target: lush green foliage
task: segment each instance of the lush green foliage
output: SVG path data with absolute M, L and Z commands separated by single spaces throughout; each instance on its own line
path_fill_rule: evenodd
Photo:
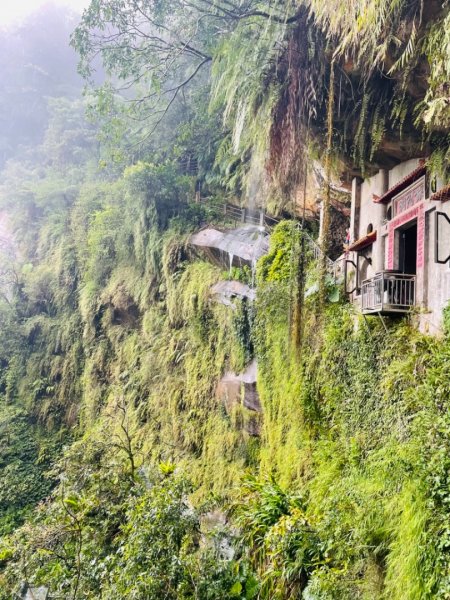
M 388 128 L 398 139 L 405 131 L 413 145 L 421 137 L 422 120 L 436 150 L 431 164 L 445 170 L 447 154 L 448 8 L 431 9 L 418 1 L 391 0 L 344 3 L 313 0 L 296 5 L 259 2 L 150 3 L 139 0 L 94 0 L 73 37 L 86 74 L 98 50 L 112 80 L 87 101 L 41 97 L 48 118 L 44 136 L 18 158 L 10 151 L 2 176 L 0 225 L 5 214 L 10 235 L 0 246 L 0 597 L 9 600 L 19 593 L 23 583 L 47 586 L 52 595 L 68 598 L 121 598 L 183 600 L 246 600 L 445 599 L 449 597 L 449 395 L 450 340 L 448 310 L 442 339 L 425 338 L 407 321 L 389 323 L 387 334 L 377 321 L 365 324 L 340 300 L 335 285 L 322 314 L 317 311 L 317 273 L 300 227 L 286 220 L 273 231 L 269 252 L 257 265 L 257 302 L 235 301 L 234 310 L 212 300 L 209 288 L 225 274 L 193 253 L 187 236 L 218 215 L 213 206 L 193 201 L 197 192 L 225 200 L 230 193 L 253 198 L 260 193 L 276 207 L 284 206 L 302 177 L 304 145 L 324 142 L 326 101 L 336 95 L 332 146 L 362 170 L 384 156 L 380 150 Z M 256 355 L 258 363 L 258 386 L 263 412 L 261 437 L 250 436 L 245 427 L 250 411 L 240 404 L 227 411 L 216 396 L 216 385 L 226 371 L 241 372 Z M 104 126 L 100 133 L 82 112 L 96 103 Z M 424 64 L 428 85 L 419 94 L 412 85 Z M 227 276 L 251 284 L 251 271 L 233 268 Z M 111 82 L 123 87 L 125 101 L 117 96 Z M 161 140 L 151 135 L 158 124 Z
M 125 476 L 126 452 L 119 452 L 104 431 L 104 435 L 91 436 L 72 446 L 59 468 L 64 470 L 64 477 L 51 498 L 51 503 L 37 511 L 32 523 L 17 532 L 15 536 L 4 542 L 1 552 L 3 561 L 14 561 L 14 568 L 6 568 L 1 579 L 0 598 L 10 598 L 21 586 L 17 574 L 31 574 L 30 581 L 36 585 L 51 586 L 52 594 L 61 594 L 67 597 L 82 598 L 191 599 L 219 600 L 229 595 L 243 600 L 252 597 L 231 590 L 243 590 L 250 577 L 243 571 L 244 567 L 223 558 L 212 534 L 202 532 L 200 514 L 186 502 L 192 487 L 167 464 L 162 464 L 159 472 L 140 471 L 139 482 L 134 482 Z
M 177 0 L 158 5 L 134 1 L 123 2 L 93 2 L 73 36 L 73 44 L 81 54 L 81 71 L 89 75 L 95 57 L 100 53 L 107 71 L 119 79 L 119 85 L 108 83 L 98 92 L 100 112 L 108 116 L 118 97 L 113 91 L 126 93 L 117 113 L 123 117 L 129 109 L 133 121 L 139 121 L 137 136 L 145 140 L 167 115 L 177 110 L 179 96 L 197 83 L 202 86 L 214 113 L 222 112 L 226 128 L 216 159 L 216 176 L 223 185 L 238 193 L 245 192 L 252 200 L 256 190 L 264 189 L 262 171 L 265 164 L 270 175 L 270 194 L 266 194 L 276 208 L 285 207 L 303 176 L 302 158 L 312 142 L 323 151 L 326 144 L 326 107 L 329 96 L 334 98 L 333 152 L 346 162 L 352 159 L 363 173 L 374 164 L 388 164 L 392 157 L 384 143 L 388 135 L 397 146 L 408 139 L 412 154 L 424 154 L 424 138 L 429 142 L 434 155 L 431 163 L 444 172 L 448 165 L 448 96 L 446 86 L 448 74 L 448 6 L 406 0 L 358 1 L 348 3 L 301 0 L 298 4 L 249 1 L 236 5 L 225 2 L 188 2 Z M 117 29 L 117 36 L 108 36 L 110 26 Z
M 259 361 L 259 387 L 264 407 L 264 432 L 261 451 L 261 467 L 283 484 L 283 490 L 261 483 L 251 491 L 258 503 L 244 501 L 244 518 L 250 548 L 255 552 L 264 577 L 273 585 L 272 573 L 276 574 L 274 587 L 266 594 L 285 593 L 290 580 L 282 573 L 294 567 L 297 554 L 303 559 L 296 567 L 307 574 L 305 594 L 307 598 L 446 598 L 448 582 L 448 555 L 440 541 L 445 525 L 442 499 L 449 493 L 444 459 L 447 415 L 448 379 L 443 373 L 448 367 L 449 341 L 425 338 L 407 323 L 391 322 L 388 335 L 377 322 L 364 326 L 348 306 L 331 305 L 319 322 L 313 305 L 307 300 L 305 308 L 306 329 L 299 357 L 289 344 L 289 296 L 284 282 L 265 269 L 266 283 L 261 280 L 256 325 L 256 350 Z M 285 518 L 299 537 L 285 550 L 272 548 L 273 538 L 260 525 L 291 528 L 284 523 Z M 272 505 L 276 506 L 294 490 L 299 489 L 299 500 L 284 500 L 283 509 L 272 519 Z M 277 233 L 278 245 L 271 250 L 282 252 L 290 238 L 281 228 Z M 300 523 L 295 526 L 295 507 L 300 507 Z M 315 552 L 312 569 L 308 552 Z M 298 570 L 295 585 L 303 584 Z M 290 534 L 286 533 L 284 540 L 289 545 Z
M 222 560 L 215 549 L 200 548 L 199 512 L 187 510 L 188 494 L 199 502 L 227 497 L 244 469 L 255 462 L 257 446 L 237 424 L 241 415 L 227 415 L 215 396 L 216 382 L 226 369 L 241 370 L 253 353 L 248 334 L 250 315 L 243 304 L 236 313 L 210 301 L 209 288 L 222 275 L 219 269 L 192 259 L 186 240 L 191 230 L 203 224 L 207 210 L 187 202 L 194 197 L 195 177 L 187 174 L 177 148 L 168 156 L 137 162 L 123 170 L 98 168 L 93 128 L 84 121 L 80 101 L 51 100 L 52 114 L 43 142 L 26 160 L 11 162 L 5 171 L 1 210 L 7 212 L 8 242 L 2 249 L 0 359 L 1 494 L 0 509 L 3 578 L 0 586 L 5 599 L 18 592 L 22 581 L 50 586 L 51 591 L 71 597 L 161 597 L 162 586 L 168 598 L 253 597 L 256 584 L 244 565 Z M 163 477 L 160 489 L 147 471 L 162 460 L 165 474 L 171 473 L 170 460 L 189 475 L 190 483 Z M 197 133 L 186 127 L 180 134 L 181 154 Z M 146 550 L 149 539 L 159 559 L 165 549 L 167 562 L 150 560 Z M 140 572 L 152 563 L 159 569 L 140 581 Z M 153 511 L 161 510 L 161 521 L 147 521 Z M 10 537 L 6 536 L 26 519 L 26 524 Z M 168 498 L 173 496 L 173 506 L 165 512 Z M 157 547 L 155 535 L 163 535 Z

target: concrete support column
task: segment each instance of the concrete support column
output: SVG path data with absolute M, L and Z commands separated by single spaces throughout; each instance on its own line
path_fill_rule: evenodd
M 351 205 L 350 228 L 350 241 L 351 243 L 358 239 L 359 235 L 360 212 L 361 204 L 361 179 L 356 177 L 352 180 L 352 198 Z
M 385 248 L 386 238 L 381 236 L 381 230 L 386 217 L 386 205 L 380 203 L 377 206 L 377 220 L 376 225 L 374 222 L 374 227 L 377 231 L 377 239 L 374 247 L 373 260 L 373 267 L 375 272 L 379 272 L 388 267 L 385 264 Z M 381 196 L 389 190 L 389 172 L 387 169 L 383 169 L 379 172 Z

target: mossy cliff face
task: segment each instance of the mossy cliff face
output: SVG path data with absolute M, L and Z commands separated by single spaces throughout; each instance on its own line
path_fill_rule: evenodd
M 323 199 L 322 251 L 340 254 L 351 179 L 426 154 L 430 171 L 448 180 L 450 127 L 448 95 L 449 3 L 417 0 L 368 0 L 350 3 L 318 0 L 296 3 L 199 3 L 186 11 L 185 3 L 95 0 L 85 12 L 72 40 L 81 55 L 83 73 L 101 58 L 109 75 L 105 86 L 86 97 L 91 117 L 96 107 L 102 131 L 84 122 L 82 102 L 53 98 L 48 103 L 48 128 L 40 145 L 27 148 L 4 166 L 0 196 L 0 229 L 8 229 L 0 248 L 0 600 L 25 598 L 40 586 L 49 598 L 123 600 L 446 600 L 450 599 L 449 468 L 450 325 L 438 340 L 420 335 L 408 319 L 389 322 L 361 321 L 323 265 L 315 265 L 299 224 L 285 221 L 272 232 L 270 251 L 258 263 L 256 300 L 235 299 L 226 307 L 212 297 L 211 288 L 226 277 L 249 285 L 254 274 L 234 267 L 227 273 L 190 251 L 188 236 L 206 225 L 229 225 L 221 208 L 225 202 L 258 204 L 271 213 L 310 216 Z M 259 403 L 219 398 L 216 385 L 226 373 L 241 375 L 257 360 Z M 127 98 L 123 104 L 112 87 L 115 82 Z M 148 17 L 152 35 L 141 25 Z M 333 207 L 340 218 L 329 222 Z
M 220 279 L 221 271 L 208 263 L 188 260 L 188 236 L 176 227 L 160 234 L 156 260 L 157 272 L 152 284 L 152 298 L 144 297 L 150 281 L 145 281 L 133 267 L 117 266 L 112 273 L 108 283 L 101 293 L 100 320 L 91 334 L 84 380 L 86 384 L 81 412 L 83 426 L 87 431 L 108 412 L 114 413 L 118 402 L 126 405 L 135 430 L 135 443 L 140 456 L 139 463 L 173 461 L 184 466 L 198 489 L 198 494 L 204 498 L 211 493 L 228 496 L 230 489 L 253 458 L 251 445 L 247 445 L 246 436 L 232 421 L 215 395 L 216 383 L 227 368 L 240 372 L 245 366 L 246 352 L 244 340 L 240 339 L 237 328 L 238 314 L 210 299 L 210 288 Z M 99 313 L 88 312 L 86 327 L 91 328 L 98 318 Z M 99 378 L 94 375 L 99 367 L 103 370 Z
M 255 337 L 259 370 L 259 389 L 264 415 L 264 429 L 261 441 L 260 472 L 274 477 L 289 494 L 294 490 L 301 496 L 302 517 L 298 518 L 296 501 L 292 500 L 283 522 L 280 517 L 256 544 L 274 569 L 283 566 L 268 597 L 280 588 L 280 597 L 289 597 L 295 581 L 290 570 L 300 569 L 303 554 L 307 598 L 444 598 L 448 593 L 448 557 L 445 549 L 448 489 L 448 475 L 442 459 L 449 446 L 448 417 L 450 340 L 446 337 L 434 339 L 420 335 L 408 320 L 388 322 L 388 331 L 375 319 L 366 322 L 346 303 L 329 304 L 323 314 L 318 314 L 314 296 L 303 301 L 303 333 L 300 351 L 292 343 L 292 303 L 297 300 L 286 267 L 286 258 L 296 240 L 291 228 L 281 225 L 279 233 L 273 236 L 273 249 L 261 264 Z M 298 533 L 299 539 L 288 550 L 291 528 Z M 253 492 L 252 496 L 260 501 L 264 494 Z M 247 527 L 252 526 L 252 520 L 244 520 Z M 284 538 L 285 548 L 277 537 Z M 308 278 L 313 277 L 310 264 Z
M 217 382 L 226 371 L 241 372 L 252 358 L 248 334 L 251 315 L 243 302 L 236 301 L 235 311 L 212 300 L 209 288 L 224 276 L 218 268 L 192 257 L 187 237 L 205 220 L 204 210 L 186 203 L 193 181 L 176 173 L 174 167 L 139 163 L 110 183 L 85 183 L 73 191 L 73 197 L 58 214 L 50 205 L 23 240 L 14 266 L 20 280 L 11 289 L 11 300 L 1 305 L 1 411 L 2 430 L 11 431 L 0 449 L 5 489 L 0 506 L 2 533 L 0 596 L 8 599 L 21 592 L 22 583 L 45 586 L 64 597 L 126 597 L 137 575 L 133 570 L 126 582 L 116 580 L 124 565 L 107 565 L 121 551 L 122 543 L 139 525 L 130 515 L 140 513 L 148 489 L 161 490 L 148 498 L 150 512 L 167 494 L 175 499 L 171 510 L 163 513 L 159 530 L 173 537 L 173 559 L 184 565 L 184 555 L 199 550 L 199 522 L 196 507 L 230 499 L 245 470 L 256 466 L 258 442 L 245 432 L 246 409 L 238 405 L 228 414 L 216 395 Z M 170 597 L 191 597 L 192 580 L 182 569 L 169 584 L 175 587 Z M 223 577 L 227 590 L 247 576 L 226 563 Z M 23 206 L 9 206 L 10 226 L 18 232 L 23 220 Z M 132 590 L 141 597 L 161 598 L 159 588 L 149 583 Z M 222 580 L 221 556 L 207 553 L 205 565 L 215 557 L 211 576 Z M 172 528 L 179 515 L 183 524 L 177 534 Z M 219 592 L 208 597 L 220 598 L 225 593 L 218 583 Z M 193 511 L 190 519 L 184 519 L 186 509 Z M 30 442 L 24 443 L 24 430 L 30 435 Z M 186 592 L 175 590 L 185 584 Z M 48 497 L 34 512 L 35 505 Z
M 54 244 L 70 248 L 81 273 L 67 302 L 65 277 L 53 279 L 48 291 L 51 309 L 37 319 L 36 308 L 13 322 L 20 332 L 36 325 L 30 353 L 6 365 L 3 399 L 20 406 L 25 415 L 36 414 L 40 425 L 36 435 L 48 439 L 46 461 L 54 467 L 47 488 L 40 490 L 36 502 L 53 486 L 53 494 L 23 527 L 2 538 L 1 598 L 12 598 L 21 581 L 49 587 L 52 593 L 78 598 L 160 598 L 164 559 L 157 574 L 147 559 L 149 546 L 171 548 L 167 559 L 180 566 L 169 573 L 169 598 L 387 598 L 391 599 L 446 598 L 449 591 L 447 549 L 449 424 L 448 415 L 450 340 L 422 337 L 406 320 L 388 323 L 388 334 L 376 320 L 365 325 L 344 302 L 329 303 L 319 315 L 314 292 L 299 303 L 298 285 L 313 289 L 317 276 L 308 252 L 301 254 L 301 234 L 296 226 L 285 221 L 274 230 L 270 253 L 259 262 L 256 308 L 237 300 L 234 309 L 211 300 L 210 288 L 225 275 L 190 253 L 186 237 L 202 217 L 194 207 L 167 221 L 162 209 L 145 195 L 151 177 L 165 176 L 143 165 L 117 183 L 117 199 L 85 188 L 78 201 L 91 208 L 81 227 L 79 203 L 67 214 L 71 224 Z M 256 353 L 258 364 L 258 389 L 263 411 L 261 438 L 250 437 L 245 430 L 246 411 L 241 405 L 228 412 L 216 396 L 216 384 L 226 371 L 241 372 Z M 199 544 L 200 516 L 214 507 L 228 512 L 233 533 L 238 526 L 239 550 L 231 562 L 220 554 L 220 546 Z M 44 263 L 23 272 L 27 298 L 17 298 L 18 307 L 29 306 L 46 272 Z M 37 374 L 47 382 L 28 406 L 25 400 Z M 54 352 L 54 334 L 70 329 L 70 344 L 63 338 Z M 31 471 L 44 447 L 42 442 L 26 463 Z M 55 366 L 63 365 L 70 377 L 61 377 Z M 16 510 L 31 506 L 18 497 Z M 15 526 L 27 516 L 17 511 Z M 236 271 L 232 275 L 246 279 L 247 273 Z M 329 299 L 337 300 L 336 290 L 330 289 Z M 296 274 L 301 266 L 305 281 Z

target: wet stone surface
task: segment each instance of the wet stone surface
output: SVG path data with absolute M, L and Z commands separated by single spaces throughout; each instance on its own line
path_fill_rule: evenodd
M 249 286 L 239 281 L 220 281 L 211 288 L 211 296 L 218 302 L 227 306 L 235 307 L 233 301 L 237 299 L 241 300 L 246 299 L 253 302 L 256 298 L 256 291 Z
M 257 389 L 257 368 L 256 361 L 253 361 L 244 372 L 237 374 L 230 372 L 226 373 L 217 385 L 216 394 L 223 404 L 227 413 L 231 415 L 236 406 L 242 406 L 249 411 L 243 423 L 243 428 L 249 435 L 256 436 L 260 435 L 260 425 L 262 410 L 259 395 Z
M 248 225 L 237 229 L 222 232 L 213 228 L 207 228 L 202 230 L 191 236 L 190 245 L 203 252 L 211 262 L 225 268 L 237 267 L 246 265 L 252 267 L 254 266 L 259 258 L 267 253 L 269 246 L 269 236 L 263 227 Z

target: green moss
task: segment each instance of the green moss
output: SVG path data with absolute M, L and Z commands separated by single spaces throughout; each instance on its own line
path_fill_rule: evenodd
M 259 288 L 255 336 L 259 368 L 258 381 L 264 412 L 264 427 L 260 453 L 262 472 L 270 473 L 284 486 L 299 490 L 307 499 L 306 515 L 326 549 L 327 563 L 311 575 L 310 588 L 314 598 L 430 598 L 447 585 L 446 561 L 437 557 L 435 540 L 443 516 L 437 497 L 447 497 L 448 480 L 437 465 L 442 459 L 425 464 L 421 456 L 426 448 L 430 456 L 442 456 L 446 426 L 438 427 L 433 443 L 423 419 L 438 418 L 440 411 L 447 411 L 448 385 L 444 371 L 448 365 L 448 345 L 423 336 L 406 320 L 388 323 L 388 333 L 376 319 L 366 324 L 349 305 L 330 305 L 318 320 L 313 303 L 305 303 L 305 331 L 300 356 L 290 342 L 291 284 L 283 266 L 278 273 L 266 269 Z M 429 481 L 432 472 L 441 483 L 440 492 L 433 498 Z M 280 239 L 281 253 L 286 240 Z M 271 255 L 278 255 L 276 246 Z
M 179 219 L 164 231 L 155 224 L 157 208 L 139 196 L 138 208 L 129 205 L 127 218 L 113 222 L 108 202 L 96 196 L 92 201 L 92 213 L 75 237 L 78 259 L 85 269 L 77 285 L 69 276 L 72 253 L 60 247 L 57 278 L 48 265 L 26 271 L 26 296 L 12 330 L 5 319 L 4 346 L 15 340 L 13 360 L 3 351 L 0 402 L 21 405 L 33 427 L 69 428 L 82 440 L 70 446 L 57 470 L 70 475 L 77 501 L 86 508 L 89 532 L 99 532 L 99 549 L 88 544 L 92 564 L 107 555 L 125 517 L 117 506 L 135 492 L 135 481 L 144 481 L 150 466 L 161 462 L 189 475 L 193 487 L 192 504 L 229 507 L 232 500 L 245 509 L 248 499 L 256 527 L 253 537 L 246 530 L 244 552 L 261 577 L 260 600 L 287 599 L 307 588 L 311 598 L 412 599 L 445 598 L 449 588 L 448 530 L 450 433 L 449 404 L 450 344 L 447 333 L 438 341 L 417 333 L 408 320 L 387 322 L 387 332 L 377 319 L 364 322 L 350 305 L 330 302 L 318 316 L 314 297 L 301 294 L 317 275 L 308 253 L 301 255 L 301 237 L 295 225 L 282 222 L 273 233 L 269 255 L 259 263 L 256 305 L 236 300 L 234 310 L 213 300 L 209 289 L 224 276 L 218 268 L 191 256 Z M 258 388 L 263 409 L 262 418 L 240 405 L 227 412 L 216 395 L 217 383 L 226 371 L 241 372 L 255 355 L 258 362 Z M 59 566 L 65 573 L 52 576 L 48 556 L 38 556 L 46 568 L 36 565 L 35 577 L 72 581 L 74 566 Z M 4 510 L 3 531 L 16 526 L 30 508 L 18 494 L 13 515 Z M 27 564 L 26 530 L 20 530 L 15 555 L 6 554 L 6 565 Z M 62 516 L 59 496 L 39 511 L 40 515 L 56 514 L 53 525 L 66 527 L 68 515 Z M 41 461 L 47 468 L 45 444 L 33 444 L 23 464 Z M 26 478 L 18 470 L 7 480 L 6 495 L 19 483 L 27 495 Z M 242 477 L 248 471 L 260 477 L 248 496 Z M 247 432 L 258 420 L 262 437 L 256 440 Z M 291 331 L 301 326 L 301 344 L 295 344 Z M 12 566 L 11 577 L 20 580 L 22 567 Z M 284 509 L 274 514 L 270 507 L 281 499 Z M 104 261 L 103 268 L 95 273 L 95 260 Z M 33 466 L 30 481 L 42 471 Z M 108 241 L 112 254 L 102 255 Z M 90 490 L 87 501 L 78 490 Z M 99 527 L 105 519 L 111 529 Z M 268 513 L 272 521 L 261 525 Z M 90 238 L 87 248 L 77 247 Z M 37 494 L 37 502 L 49 487 Z

